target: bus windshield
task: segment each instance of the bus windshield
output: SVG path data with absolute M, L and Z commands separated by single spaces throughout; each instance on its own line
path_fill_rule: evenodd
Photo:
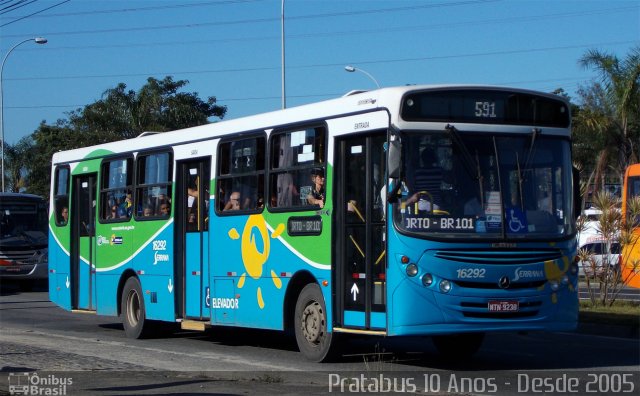
M 47 209 L 44 202 L 21 199 L 22 198 L 12 199 L 4 196 L 0 201 L 0 245 L 5 246 L 31 246 L 46 245 L 48 236 Z
M 546 238 L 560 238 L 573 233 L 571 192 L 572 184 L 570 143 L 567 139 L 542 135 L 535 129 L 529 134 L 492 134 L 477 132 L 461 132 L 449 126 L 447 131 L 407 132 L 402 134 L 402 148 L 404 176 L 401 181 L 400 197 L 393 206 L 393 219 L 399 230 L 427 237 L 501 239 Z

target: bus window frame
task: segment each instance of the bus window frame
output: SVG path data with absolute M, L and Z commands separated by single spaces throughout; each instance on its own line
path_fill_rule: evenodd
M 54 214 L 55 222 L 56 226 L 61 227 L 67 226 L 69 222 L 68 220 L 70 208 L 69 207 L 70 184 L 71 182 L 71 171 L 69 165 L 59 165 L 55 168 L 54 183 L 53 187 L 54 207 Z M 59 181 L 60 173 L 64 168 L 67 172 L 66 194 L 56 194 L 59 192 L 57 190 Z M 68 215 L 67 216 L 67 221 L 61 221 L 61 209 L 63 208 L 58 208 L 58 203 L 62 200 L 67 202 L 61 207 L 66 207 Z
M 137 154 L 134 163 L 133 188 L 133 217 L 137 221 L 143 221 L 166 220 L 172 217 L 173 213 L 174 192 L 173 184 L 174 186 L 174 152 L 172 148 L 166 148 L 162 149 L 157 149 L 146 151 L 142 151 Z M 143 216 L 144 206 L 140 203 L 139 191 L 150 188 L 155 186 L 167 188 L 167 196 L 170 202 L 170 212 L 168 216 L 156 215 L 155 213 L 149 216 Z M 140 184 L 140 166 L 141 158 L 160 154 L 168 154 L 167 182 L 159 183 L 150 183 Z M 140 207 L 140 213 L 137 212 Z
M 215 196 L 216 198 L 215 211 L 218 216 L 228 216 L 252 214 L 259 214 L 263 212 L 266 206 L 267 179 L 268 155 L 268 144 L 269 140 L 265 132 L 263 130 L 245 133 L 223 138 L 219 141 L 216 149 Z M 246 178 L 256 177 L 258 179 L 256 185 L 258 189 L 262 186 L 263 203 L 262 207 L 258 207 L 257 202 L 255 206 L 251 208 L 234 210 L 223 210 L 221 200 L 226 199 L 220 193 L 223 181 Z M 263 138 L 262 157 L 262 170 L 256 170 L 245 172 L 241 172 L 234 174 L 230 169 L 228 174 L 221 174 L 222 167 L 222 160 L 226 158 L 230 162 L 232 158 L 231 147 L 232 142 L 238 142 L 256 140 L 256 147 L 259 138 Z M 223 156 L 221 153 L 223 146 L 229 144 L 229 156 Z M 256 153 L 261 149 L 257 146 Z M 262 182 L 259 181 L 262 174 Z
M 275 191 L 271 182 L 272 175 L 303 171 L 308 170 L 311 178 L 312 171 L 317 168 L 321 168 L 324 172 L 325 176 L 325 205 L 328 198 L 327 192 L 328 166 L 327 162 L 328 152 L 329 126 L 324 120 L 316 121 L 312 122 L 307 122 L 274 129 L 269 138 L 267 148 L 267 165 L 265 181 L 267 185 L 266 196 L 270 198 L 265 202 L 265 206 L 269 212 L 277 213 L 290 212 L 301 212 L 319 209 L 319 205 L 310 204 L 294 206 L 286 206 L 280 207 L 271 205 L 271 196 L 277 196 L 277 191 Z M 317 130 L 322 128 L 324 136 L 321 138 L 322 151 L 317 163 L 315 157 L 312 164 L 301 166 L 300 165 L 277 168 L 273 168 L 273 158 L 272 151 L 275 139 L 284 134 L 299 131 L 305 131 L 311 129 Z M 312 183 L 310 178 L 309 183 L 313 187 Z M 295 186 L 298 188 L 302 186 Z
M 126 155 L 103 158 L 100 165 L 99 196 L 100 204 L 98 220 L 100 224 L 109 223 L 116 223 L 129 222 L 134 215 L 135 201 L 134 197 L 135 185 L 134 180 L 136 168 L 135 167 L 135 160 L 131 154 L 126 154 Z M 127 184 L 124 188 L 126 190 L 132 195 L 132 207 L 131 214 L 120 218 L 110 219 L 103 217 L 105 207 L 104 206 L 108 200 L 104 199 L 103 194 L 107 194 L 111 191 L 119 190 L 123 188 L 107 188 L 103 184 L 105 173 L 105 167 L 110 163 L 114 161 L 118 161 L 121 160 L 130 160 L 127 166 L 130 166 L 131 171 L 127 173 Z

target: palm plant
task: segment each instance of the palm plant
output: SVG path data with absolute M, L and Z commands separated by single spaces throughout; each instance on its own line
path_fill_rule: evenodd
M 600 84 L 596 84 L 588 91 L 583 91 L 582 95 L 585 103 L 574 119 L 578 130 L 586 135 L 584 140 L 590 143 L 588 149 L 599 152 L 594 168 L 594 176 L 596 188 L 604 182 L 604 176 L 608 170 L 622 177 L 625 168 L 630 164 L 638 161 L 638 139 L 640 135 L 640 46 L 633 48 L 624 60 L 619 60 L 616 56 L 595 50 L 589 51 L 578 61 L 583 67 L 595 69 L 599 74 Z

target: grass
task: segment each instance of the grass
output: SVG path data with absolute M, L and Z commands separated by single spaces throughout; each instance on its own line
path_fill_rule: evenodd
M 640 304 L 636 302 L 620 301 L 615 302 L 612 307 L 604 306 L 594 306 L 588 301 L 580 301 L 579 322 L 602 323 L 638 327 L 640 324 Z

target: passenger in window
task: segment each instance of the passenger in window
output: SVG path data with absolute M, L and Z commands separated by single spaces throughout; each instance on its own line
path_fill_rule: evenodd
M 130 217 L 131 215 L 133 203 L 132 196 L 133 195 L 129 192 L 128 192 L 124 201 L 120 206 L 119 209 L 119 213 L 121 217 Z
M 107 216 L 106 218 L 109 219 L 115 219 L 119 217 L 118 214 L 118 206 L 116 205 L 112 205 L 111 207 L 111 211 Z
M 285 173 L 277 175 L 277 207 L 291 207 L 296 200 L 299 199 L 299 193 L 297 188 L 293 182 L 293 175 L 290 173 Z
M 314 182 L 314 186 L 310 193 L 307 197 L 307 202 L 312 205 L 317 205 L 321 208 L 325 207 L 324 206 L 325 194 L 325 186 L 324 188 L 325 181 L 324 170 L 321 168 L 317 168 L 312 171 L 312 181 Z
M 157 198 L 157 203 L 160 205 L 166 203 L 166 204 L 170 204 L 171 202 L 170 198 L 167 195 L 163 194 L 159 194 Z
M 233 191 L 230 196 L 229 200 L 226 204 L 223 210 L 225 211 L 230 210 L 237 210 L 241 209 L 240 202 L 241 197 L 240 192 L 236 191 Z
M 143 209 L 143 215 L 144 217 L 148 217 L 153 215 L 153 211 L 151 207 L 149 206 L 145 206 Z
M 169 216 L 170 212 L 170 207 L 168 203 L 161 203 L 159 209 L 158 215 L 163 216 Z
M 62 223 L 66 224 L 68 221 L 68 209 L 66 206 L 62 208 L 61 213 Z
M 196 231 L 197 229 L 196 215 L 194 212 L 190 212 L 188 215 L 187 228 L 188 231 Z
M 223 211 L 225 206 L 225 202 L 224 200 L 225 194 L 225 190 L 222 185 L 220 185 L 217 196 L 215 198 L 216 203 L 219 211 Z
M 264 206 L 264 199 L 262 197 L 258 197 L 257 202 L 257 207 L 258 209 L 262 209 Z
M 542 191 L 541 196 L 538 200 L 538 210 L 548 211 L 546 212 L 552 213 L 551 202 L 551 200 L 548 192 L 546 191 Z

